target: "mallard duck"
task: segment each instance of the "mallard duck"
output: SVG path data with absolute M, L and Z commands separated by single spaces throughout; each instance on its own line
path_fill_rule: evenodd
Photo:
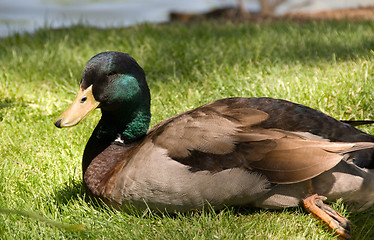
M 349 123 L 344 123 L 311 108 L 284 100 L 263 97 L 257 98 L 227 98 L 212 102 L 162 121 L 149 129 L 150 118 L 150 94 L 144 71 L 130 55 L 119 52 L 102 52 L 91 58 L 84 69 L 79 92 L 71 106 L 54 122 L 58 128 L 74 126 L 97 107 L 101 109 L 102 117 L 89 139 L 84 151 L 82 164 L 84 185 L 89 195 L 103 200 L 108 205 L 126 210 L 129 205 L 142 209 L 148 208 L 171 212 L 183 212 L 201 208 L 208 203 L 216 210 L 228 205 L 239 206 L 252 206 L 264 208 L 279 208 L 292 207 L 301 204 L 314 215 L 320 218 L 345 239 L 350 237 L 350 221 L 322 202 L 327 198 L 332 201 L 341 198 L 363 211 L 374 203 L 374 175 L 371 170 L 374 166 L 373 155 L 374 137 L 357 129 Z

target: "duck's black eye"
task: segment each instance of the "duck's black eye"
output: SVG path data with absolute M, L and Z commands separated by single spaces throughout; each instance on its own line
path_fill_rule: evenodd
M 87 97 L 85 95 L 81 100 L 80 102 L 83 103 L 87 100 Z
M 107 76 L 111 76 L 116 74 L 116 72 L 112 71 L 108 73 Z

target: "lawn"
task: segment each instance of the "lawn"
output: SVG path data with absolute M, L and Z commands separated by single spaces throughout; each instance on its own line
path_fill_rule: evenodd
M 82 190 L 81 162 L 84 146 L 100 117 L 100 111 L 96 111 L 85 119 L 80 125 L 69 129 L 58 129 L 53 125 L 54 119 L 74 100 L 84 65 L 96 53 L 109 50 L 126 52 L 133 56 L 145 70 L 152 95 L 152 125 L 168 117 L 220 98 L 235 96 L 263 96 L 286 99 L 318 109 L 338 119 L 374 119 L 373 93 L 374 75 L 374 22 L 341 22 L 275 22 L 262 24 L 244 23 L 192 23 L 184 25 L 175 23 L 138 25 L 130 28 L 100 29 L 81 26 L 56 30 L 41 30 L 33 34 L 17 35 L 0 40 L 0 239 L 200 239 L 334 239 L 333 234 L 301 208 L 286 209 L 282 211 L 274 211 L 259 209 L 228 208 L 218 212 L 207 211 L 173 215 L 161 214 L 149 211 L 128 214 L 106 208 L 87 198 Z M 359 239 L 374 239 L 374 207 L 362 213 L 350 213 L 341 200 L 332 204 L 354 223 L 354 238 Z M 360 129 L 374 133 L 374 128 L 369 126 Z

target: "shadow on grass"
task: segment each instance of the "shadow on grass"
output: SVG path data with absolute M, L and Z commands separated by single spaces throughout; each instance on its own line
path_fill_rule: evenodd
M 209 66 L 213 65 L 217 70 L 220 66 L 229 69 L 239 66 L 246 68 L 251 65 L 266 72 L 270 65 L 291 65 L 297 63 L 317 65 L 324 62 L 333 63 L 337 61 L 345 61 L 360 58 L 369 58 L 373 55 L 374 41 L 371 36 L 363 34 L 359 40 L 356 38 L 351 41 L 344 39 L 351 34 L 361 35 L 357 32 L 351 33 L 352 23 L 344 22 L 324 22 L 317 24 L 312 22 L 301 24 L 283 22 L 266 25 L 259 27 L 250 23 L 234 27 L 229 25 L 218 26 L 214 25 L 213 30 L 205 29 L 204 24 L 200 26 L 194 25 L 188 26 L 192 29 L 189 33 L 182 30 L 168 33 L 169 38 L 173 40 L 173 44 L 158 42 L 158 54 L 150 53 L 144 56 L 143 65 L 149 81 L 156 79 L 160 81 L 167 81 L 167 77 L 162 78 L 156 77 L 161 74 L 174 75 L 186 81 L 197 81 L 198 77 L 191 76 L 194 68 L 202 72 L 209 71 Z M 373 24 L 365 22 L 361 25 L 357 24 L 357 28 L 361 27 L 371 29 Z M 161 27 L 159 32 L 152 32 L 153 36 L 158 36 L 162 31 Z M 341 38 L 335 35 L 341 30 Z M 191 49 L 191 51 L 184 51 L 180 49 Z M 189 65 L 185 63 L 193 63 L 193 68 Z M 160 58 L 166 59 L 160 62 Z M 166 52 L 167 56 L 163 56 Z
M 70 203 L 68 202 L 74 201 L 78 201 L 82 199 L 85 199 L 85 195 L 84 188 L 82 182 L 83 181 L 73 180 L 73 179 L 66 183 L 62 189 L 56 190 L 55 195 L 55 199 L 58 204 L 66 205 Z
M 374 221 L 373 223 L 374 215 L 374 208 L 372 205 L 372 207 L 365 211 L 364 212 L 352 213 L 350 217 L 349 218 L 353 224 L 353 238 L 356 239 L 374 239 Z
M 206 70 L 207 66 L 212 65 L 232 67 L 238 65 L 248 66 L 249 62 L 256 63 L 264 68 L 270 64 L 291 64 L 298 62 L 316 64 L 322 61 L 332 62 L 338 60 L 346 60 L 359 58 L 368 58 L 373 55 L 374 41 L 370 33 L 373 32 L 373 23 L 368 21 L 360 22 L 339 21 L 313 22 L 299 23 L 285 21 L 260 25 L 252 23 L 230 24 L 207 22 L 183 25 L 179 24 L 168 24 L 160 25 L 146 24 L 128 28 L 108 29 L 100 29 L 84 26 L 77 26 L 58 30 L 43 29 L 31 34 L 18 35 L 0 40 L 7 47 L 2 49 L 4 58 L 12 59 L 12 46 L 30 48 L 31 45 L 33 50 L 45 52 L 45 42 L 48 42 L 52 49 L 62 45 L 67 48 L 86 49 L 88 44 L 99 52 L 108 49 L 118 51 L 129 51 L 130 55 L 139 60 L 147 73 L 158 76 L 162 74 L 169 75 L 190 76 L 191 72 L 191 62 L 194 69 Z M 83 67 L 71 63 L 69 59 L 65 60 L 62 56 L 51 54 L 50 58 L 46 63 L 54 62 L 71 67 L 79 76 Z M 186 77 L 182 79 L 196 82 L 196 78 Z M 91 56 L 85 56 L 87 62 Z M 63 68 L 61 74 L 67 71 Z M 57 70 L 53 73 L 59 75 Z M 139 51 L 143 53 L 137 55 Z M 79 54 L 88 54 L 84 52 Z
M 81 180 L 77 180 L 71 179 L 71 180 L 65 183 L 64 187 L 58 190 L 56 190 L 54 194 L 56 203 L 60 205 L 68 205 L 72 202 L 77 201 L 81 201 L 86 203 L 91 207 L 98 211 L 102 210 L 106 211 L 106 210 L 110 209 L 101 199 L 97 199 L 90 196 L 85 192 L 85 189 L 82 181 Z
M 1 99 L 0 97 L 0 121 L 2 121 L 4 117 L 4 110 L 5 112 L 7 108 L 11 108 L 16 106 L 20 106 L 23 107 L 27 105 L 23 102 L 21 102 L 11 98 L 7 98 Z
M 9 108 L 13 106 L 14 106 L 16 101 L 13 99 L 6 98 L 4 99 L 0 99 L 0 110 L 5 108 Z
M 23 101 L 18 100 L 11 98 L 7 98 L 1 99 L 0 97 L 0 111 L 1 111 L 7 108 L 11 108 L 17 106 L 26 107 L 28 103 Z

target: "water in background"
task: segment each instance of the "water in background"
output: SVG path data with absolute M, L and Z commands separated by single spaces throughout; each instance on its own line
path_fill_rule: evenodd
M 37 29 L 45 26 L 55 28 L 81 23 L 88 25 L 100 27 L 116 27 L 133 25 L 137 23 L 146 22 L 161 22 L 168 21 L 168 15 L 170 11 L 197 12 L 203 12 L 215 8 L 225 6 L 232 6 L 236 5 L 236 0 L 191 0 L 187 1 L 179 0 L 0 0 L 0 37 L 7 36 L 17 32 L 32 32 Z M 374 5 L 374 0 L 290 0 L 278 8 L 278 13 L 284 13 L 291 10 L 314 11 L 339 8 Z M 257 0 L 244 0 L 247 9 L 253 11 L 258 11 L 260 8 Z M 299 9 L 294 9 L 295 4 L 304 2 L 309 1 L 309 5 Z

